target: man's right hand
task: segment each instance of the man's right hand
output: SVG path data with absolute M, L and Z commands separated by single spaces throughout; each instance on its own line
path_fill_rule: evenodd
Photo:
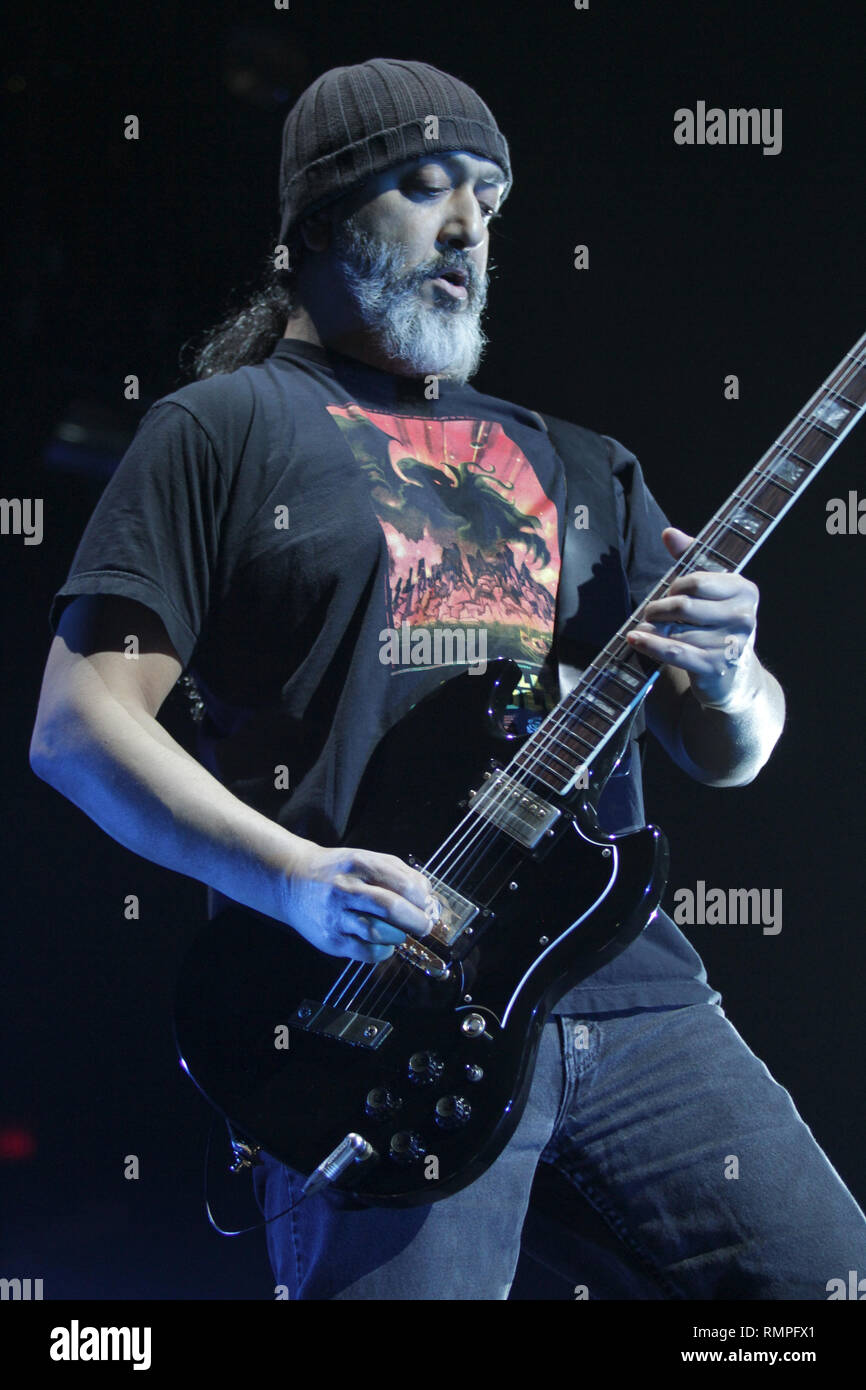
M 31 749 L 32 768 L 124 845 L 147 858 L 212 885 L 222 895 L 288 924 L 324 953 L 372 963 L 387 959 L 407 935 L 425 936 L 436 916 L 424 916 L 430 887 L 422 874 L 388 853 L 323 847 L 293 834 L 238 799 L 171 737 L 155 716 L 183 669 L 159 616 L 133 600 L 98 595 L 76 597 L 63 614 L 49 655 Z M 138 637 L 138 657 L 127 660 L 128 634 Z
M 430 885 L 422 874 L 391 854 L 348 848 L 325 848 L 308 841 L 298 841 L 285 879 L 285 921 L 315 947 L 328 954 L 374 964 L 389 958 L 408 935 L 421 938 L 429 932 L 432 918 L 425 913 L 431 903 Z

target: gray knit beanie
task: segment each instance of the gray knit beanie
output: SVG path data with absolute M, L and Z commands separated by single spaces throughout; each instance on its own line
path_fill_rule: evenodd
M 280 183 L 281 226 L 279 244 L 285 244 L 287 233 L 301 218 L 350 191 L 370 177 L 415 156 L 463 149 L 499 164 L 507 180 L 502 200 L 509 193 L 512 181 L 508 146 L 488 107 L 470 86 L 426 63 L 377 58 L 354 66 L 333 68 L 320 76 L 304 91 L 287 116 L 283 131 Z

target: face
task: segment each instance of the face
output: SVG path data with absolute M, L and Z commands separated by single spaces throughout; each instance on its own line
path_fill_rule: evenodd
M 496 215 L 505 180 L 502 170 L 493 162 L 462 152 L 450 152 L 409 160 L 368 181 L 360 193 L 361 223 L 369 233 L 404 249 L 404 270 L 427 266 L 432 269 L 454 267 L 480 283 L 485 278 L 489 246 L 489 224 Z M 432 277 L 426 278 L 423 299 L 430 304 L 467 299 L 466 287 L 445 280 L 445 288 Z
M 363 329 L 390 369 L 413 375 L 434 374 L 464 382 L 477 368 L 485 339 L 479 323 L 486 299 L 489 229 L 505 187 L 504 174 L 497 164 L 465 152 L 450 152 L 409 160 L 372 179 L 341 204 L 331 252 L 335 268 L 350 297 Z

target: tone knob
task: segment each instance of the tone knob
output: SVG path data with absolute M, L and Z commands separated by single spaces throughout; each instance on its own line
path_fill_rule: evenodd
M 400 1098 L 388 1089 L 379 1087 L 371 1089 L 367 1094 L 365 1104 L 366 1115 L 374 1119 L 386 1119 L 394 1114 L 401 1104 Z
M 409 1079 L 417 1085 L 431 1085 L 440 1078 L 444 1070 L 444 1064 L 442 1060 L 434 1051 L 420 1051 L 413 1054 L 409 1059 L 408 1068 Z
M 471 1114 L 471 1105 L 463 1096 L 449 1095 L 440 1098 L 437 1102 L 435 1108 L 435 1121 L 440 1128 L 450 1130 L 458 1128 L 464 1125 L 469 1121 Z
M 471 1012 L 462 1019 L 461 1026 L 461 1031 L 470 1038 L 479 1038 L 485 1034 L 486 1026 L 486 1020 L 484 1016 L 476 1012 Z
M 393 1134 L 390 1141 L 390 1156 L 395 1162 L 405 1165 L 413 1163 L 424 1158 L 426 1152 L 420 1135 L 415 1132 L 400 1131 Z

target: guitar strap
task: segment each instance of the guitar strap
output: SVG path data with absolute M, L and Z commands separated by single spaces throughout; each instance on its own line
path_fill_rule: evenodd
M 613 476 L 610 465 L 608 447 L 600 434 L 549 415 L 535 411 L 564 467 L 566 482 L 565 526 L 560 579 L 558 590 L 554 650 L 562 695 L 573 687 L 579 675 L 633 611 L 622 552 L 622 537 Z M 604 790 L 599 807 L 599 819 L 606 829 L 628 830 L 645 824 L 640 771 L 644 741 L 645 720 L 641 707 L 632 726 L 630 748 Z

